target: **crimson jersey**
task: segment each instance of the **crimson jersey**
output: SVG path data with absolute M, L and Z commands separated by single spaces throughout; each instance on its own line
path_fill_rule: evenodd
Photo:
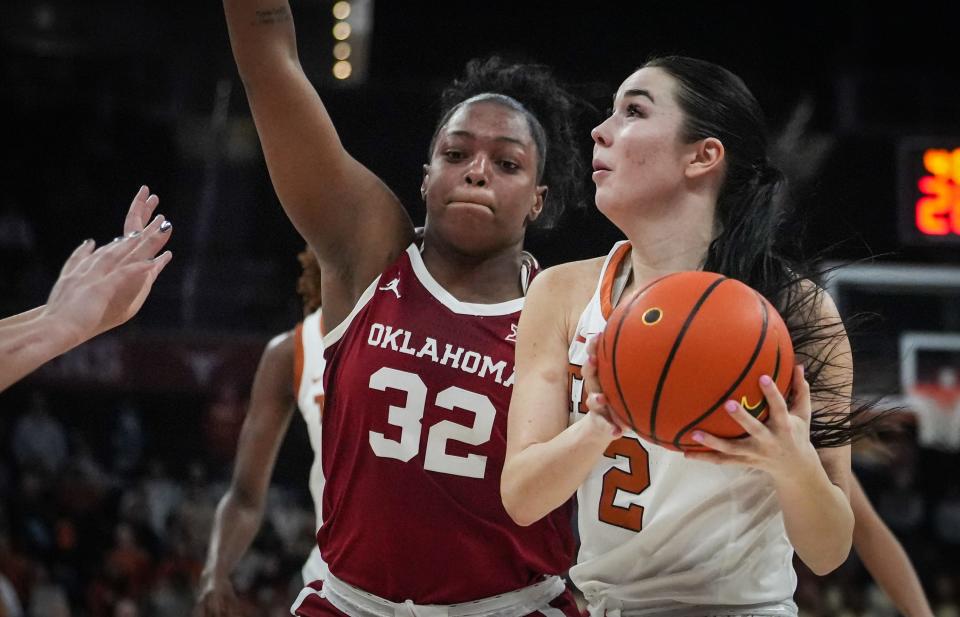
M 517 323 L 523 299 L 493 305 L 458 302 L 429 275 L 416 246 L 412 245 L 368 287 L 347 319 L 324 337 L 326 366 L 321 455 L 326 482 L 323 498 L 324 522 L 317 535 L 323 558 L 336 578 L 396 603 L 410 599 L 419 604 L 453 604 L 500 594 L 539 582 L 545 575 L 567 571 L 574 551 L 569 504 L 527 528 L 514 524 L 502 506 L 499 487 L 506 445 L 507 413 L 514 380 L 514 349 Z

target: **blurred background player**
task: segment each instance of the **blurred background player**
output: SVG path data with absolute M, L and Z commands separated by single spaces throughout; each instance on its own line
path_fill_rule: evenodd
M 206 563 L 199 585 L 199 597 L 193 614 L 197 617 L 218 617 L 238 614 L 241 609 L 230 576 L 257 534 L 266 508 L 267 491 L 283 438 L 289 426 L 294 406 L 301 411 L 315 456 L 309 474 L 309 485 L 318 529 L 322 520 L 321 508 L 323 485 L 320 452 L 320 418 L 323 402 L 322 380 L 324 363 L 320 324 L 320 271 L 312 252 L 307 248 L 297 256 L 303 269 L 296 288 L 303 300 L 304 320 L 293 329 L 271 339 L 263 353 L 252 386 L 250 403 L 240 436 L 231 485 L 217 507 Z M 323 579 L 327 569 L 315 544 L 302 570 L 304 584 Z

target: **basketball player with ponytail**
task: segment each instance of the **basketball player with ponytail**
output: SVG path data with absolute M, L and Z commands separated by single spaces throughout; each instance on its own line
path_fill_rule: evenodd
M 851 356 L 843 325 L 831 298 L 812 281 L 801 261 L 791 259 L 781 227 L 785 205 L 779 200 L 784 176 L 767 160 L 767 137 L 762 111 L 742 81 L 727 70 L 705 61 L 673 56 L 651 60 L 627 78 L 616 94 L 611 116 L 593 130 L 596 207 L 627 235 L 605 258 L 567 264 L 546 271 L 532 286 L 519 328 L 516 383 L 509 418 L 508 452 L 501 485 L 506 510 L 521 524 L 532 524 L 577 493 L 582 550 L 570 576 L 587 597 L 592 615 L 666 615 L 687 617 L 798 614 L 792 598 L 797 580 L 791 564 L 794 552 L 817 574 L 829 573 L 847 559 L 855 523 L 849 500 L 851 423 Z M 700 268 L 740 280 L 762 293 L 780 312 L 789 327 L 798 360 L 788 404 L 767 378 L 759 380 L 770 410 L 769 420 L 763 425 L 734 401 L 725 408 L 750 436 L 730 441 L 698 432 L 693 437 L 709 451 L 679 453 L 642 441 L 614 420 L 596 381 L 595 337 L 620 299 L 664 274 Z
M 427 214 L 421 248 L 414 241 L 414 228 L 396 195 L 377 176 L 345 152 L 331 118 L 299 64 L 290 8 L 284 0 L 224 0 L 232 47 L 276 191 L 284 210 L 315 252 L 321 269 L 325 359 L 321 455 L 325 480 L 318 545 L 329 570 L 323 582 L 306 586 L 292 607 L 296 615 L 469 615 L 473 616 L 578 615 L 574 600 L 559 576 L 572 562 L 573 542 L 568 507 L 559 508 L 531 527 L 520 527 L 506 515 L 498 487 L 506 446 L 506 413 L 512 389 L 515 330 L 526 289 L 523 243 L 527 227 L 537 221 L 556 220 L 564 203 L 574 203 L 580 168 L 572 119 L 575 103 L 543 67 L 510 65 L 497 61 L 470 63 L 466 75 L 444 93 L 442 110 L 423 169 L 422 192 Z

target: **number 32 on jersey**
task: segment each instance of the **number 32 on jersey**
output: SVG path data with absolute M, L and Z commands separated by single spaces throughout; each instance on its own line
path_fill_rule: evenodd
M 437 407 L 450 410 L 457 409 L 473 413 L 475 418 L 471 427 L 448 421 L 439 422 L 429 429 L 424 464 L 425 470 L 472 478 L 483 478 L 486 470 L 487 456 L 474 454 L 459 456 L 448 454 L 446 450 L 448 440 L 452 440 L 470 445 L 482 445 L 490 440 L 497 410 L 488 397 L 452 385 L 438 393 L 434 401 Z M 394 390 L 405 392 L 407 396 L 403 407 L 389 406 L 388 423 L 402 429 L 399 440 L 390 439 L 382 433 L 370 431 L 369 436 L 370 445 L 376 456 L 408 462 L 420 453 L 422 422 L 429 393 L 422 379 L 414 373 L 383 367 L 371 375 L 369 383 L 370 388 L 381 391 Z

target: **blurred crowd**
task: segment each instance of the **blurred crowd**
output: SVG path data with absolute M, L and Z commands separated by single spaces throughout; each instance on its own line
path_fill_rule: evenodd
M 245 402 L 221 393 L 204 409 L 175 411 L 193 419 L 195 426 L 169 426 L 175 433 L 194 432 L 201 438 L 194 446 L 196 457 L 186 461 L 155 452 L 142 412 L 131 400 L 117 401 L 115 408 L 98 412 L 100 422 L 87 423 L 69 414 L 78 412 L 55 405 L 36 391 L 25 397 L 25 409 L 3 408 L 0 423 L 4 444 L 0 474 L 0 617 L 134 616 L 181 617 L 191 612 L 195 585 L 201 571 L 217 501 L 224 492 Z M 284 615 L 300 586 L 300 568 L 314 541 L 313 514 L 306 488 L 306 466 L 301 477 L 279 478 L 272 488 L 263 528 L 237 572 L 237 588 L 248 600 L 251 615 Z M 93 447 L 93 429 L 109 425 L 105 442 Z
M 0 505 L 0 617 L 183 617 L 191 612 L 217 502 L 227 488 L 234 449 L 247 403 L 236 387 L 223 387 L 207 399 L 168 400 L 161 407 L 131 395 L 93 397 L 95 408 L 78 407 L 68 392 L 46 394 L 24 387 L 5 394 L 0 412 Z M 903 544 L 914 563 L 938 617 L 960 616 L 960 485 L 955 472 L 960 468 L 960 450 L 948 446 L 928 447 L 919 444 L 914 414 L 902 411 L 898 430 L 855 450 L 855 469 L 878 511 Z M 310 453 L 302 421 L 296 420 L 284 447 L 261 531 L 236 573 L 236 587 L 250 615 L 277 616 L 289 614 L 289 605 L 301 587 L 300 568 L 313 543 L 313 516 L 306 485 Z M 853 553 L 846 564 L 828 577 L 815 577 L 798 565 L 800 580 L 796 597 L 802 614 L 809 617 L 885 617 L 897 614 Z M 179 449 L 169 448 L 170 434 L 183 443 Z

